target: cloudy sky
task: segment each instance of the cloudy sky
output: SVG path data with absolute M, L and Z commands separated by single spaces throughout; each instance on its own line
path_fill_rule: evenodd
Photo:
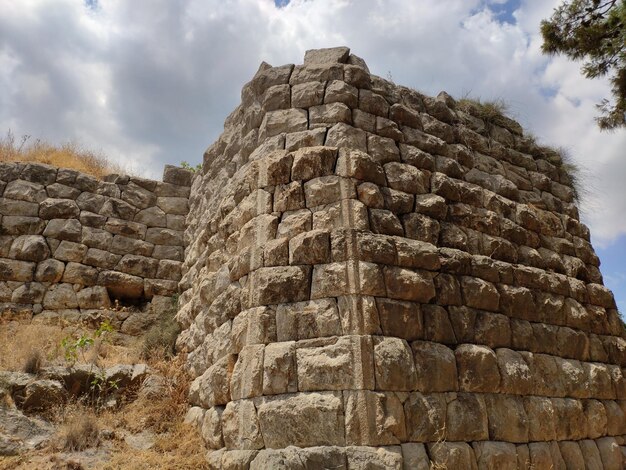
M 238 103 L 242 85 L 251 78 L 262 60 L 274 65 L 301 62 L 306 49 L 344 45 L 366 60 L 371 72 L 433 96 L 443 89 L 456 97 L 471 96 L 485 100 L 503 99 L 510 104 L 510 114 L 544 143 L 567 149 L 583 170 L 586 193 L 582 209 L 583 220 L 590 226 L 607 285 L 613 289 L 623 312 L 626 307 L 626 132 L 600 133 L 594 125 L 595 104 L 609 94 L 606 81 L 585 79 L 579 74 L 580 64 L 540 54 L 539 24 L 561 1 L 555 0 L 130 0 L 2 0 L 0 11 L 0 135 L 10 130 L 18 137 L 28 135 L 57 143 L 73 140 L 100 151 L 134 171 L 152 177 L 159 177 L 163 164 L 200 163 L 204 149 L 218 137 L 225 118 Z

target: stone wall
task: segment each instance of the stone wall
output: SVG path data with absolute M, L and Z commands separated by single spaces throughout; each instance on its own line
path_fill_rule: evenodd
M 122 175 L 110 175 L 102 181 L 77 171 L 32 163 L 1 163 L 0 172 L 0 319 L 33 319 L 53 322 L 61 318 L 75 321 L 92 314 L 94 310 L 110 307 L 113 301 L 138 302 L 150 300 L 155 296 L 170 296 L 177 293 L 185 247 L 183 237 L 192 173 L 181 168 L 166 166 L 162 182 Z
M 369 74 L 366 64 L 346 48 L 306 52 L 304 65 L 275 67 L 264 64 L 242 91 L 242 104 L 227 118 L 223 135 L 206 152 L 202 177 L 193 181 L 178 319 L 184 328 L 177 345 L 188 353 L 188 366 L 196 377 L 191 387 L 189 419 L 199 427 L 208 446 L 211 468 L 364 468 L 427 469 L 432 461 L 439 468 L 553 469 L 557 468 L 622 468 L 626 446 L 626 336 L 611 292 L 604 287 L 587 228 L 580 223 L 571 184 L 559 156 L 526 137 L 517 123 L 505 117 L 484 121 L 478 108 L 461 109 L 447 93 L 432 98 Z

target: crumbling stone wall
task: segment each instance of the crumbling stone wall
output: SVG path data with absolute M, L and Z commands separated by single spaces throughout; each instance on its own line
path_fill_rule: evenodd
M 197 378 L 191 386 L 189 419 L 198 425 L 208 446 L 211 468 L 365 468 L 428 469 L 431 462 L 447 469 L 623 468 L 626 439 L 626 336 L 611 293 L 603 284 L 587 228 L 580 223 L 569 178 L 557 156 L 527 138 L 518 124 L 506 118 L 485 123 L 478 112 L 462 112 L 445 92 L 433 99 L 370 74 L 364 62 L 344 48 L 306 52 L 304 65 L 275 67 L 264 64 L 242 91 L 242 104 L 227 118 L 223 135 L 206 151 L 202 178 L 194 179 L 186 235 L 189 244 L 184 262 L 178 318 L 184 328 L 177 345 L 188 352 L 188 366 Z
M 162 182 L 123 175 L 110 175 L 102 181 L 77 171 L 32 163 L 1 163 L 0 171 L 0 319 L 34 319 L 53 323 L 61 318 L 71 321 L 78 321 L 100 309 L 110 307 L 113 300 L 134 301 L 151 299 L 155 296 L 170 296 L 177 293 L 185 247 L 183 237 L 192 173 L 181 168 L 166 166 Z

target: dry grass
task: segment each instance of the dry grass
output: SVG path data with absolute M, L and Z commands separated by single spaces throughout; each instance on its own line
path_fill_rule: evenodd
M 124 173 L 123 169 L 109 160 L 105 155 L 85 148 L 79 144 L 72 142 L 65 143 L 61 145 L 54 145 L 37 139 L 33 140 L 27 135 L 18 140 L 9 130 L 4 138 L 0 138 L 0 162 L 35 162 L 48 164 L 63 168 L 73 169 L 100 178 L 112 173 Z
M 49 417 L 58 427 L 59 431 L 48 447 L 19 456 L 0 459 L 0 470 L 23 470 L 35 468 L 45 470 L 77 468 L 93 468 L 101 470 L 136 469 L 208 469 L 203 442 L 198 430 L 182 422 L 189 407 L 188 394 L 190 379 L 184 368 L 185 357 L 180 355 L 170 359 L 161 347 L 150 352 L 147 362 L 153 372 L 166 378 L 164 390 L 156 397 L 137 396 L 137 390 L 132 390 L 120 398 L 116 408 L 95 410 L 88 406 L 74 402 L 53 410 Z M 8 361 L 3 351 L 21 351 L 23 342 L 28 345 L 28 350 L 39 348 L 49 352 L 57 351 L 57 358 L 62 361 L 62 351 L 58 351 L 61 338 L 72 332 L 60 327 L 10 324 L 11 330 L 0 327 L 0 361 L 13 365 L 18 369 L 22 367 L 27 352 Z M 104 343 L 90 351 L 98 363 L 104 362 L 108 364 L 140 362 L 131 358 L 140 359 L 144 345 L 144 338 L 137 338 L 126 346 Z M 137 450 L 126 443 L 123 437 L 145 431 L 153 433 L 156 437 L 154 446 L 148 450 Z M 99 430 L 113 431 L 113 438 L 106 438 Z
M 0 370 L 20 371 L 25 369 L 33 354 L 39 353 L 42 358 L 43 365 L 48 362 L 53 362 L 62 356 L 61 341 L 67 334 L 61 327 L 36 324 L 24 324 L 11 323 L 0 326 Z
M 97 417 L 92 411 L 81 407 L 72 407 L 59 431 L 57 445 L 62 450 L 71 452 L 84 450 L 88 448 L 95 447 L 100 443 L 99 436 L 100 429 Z

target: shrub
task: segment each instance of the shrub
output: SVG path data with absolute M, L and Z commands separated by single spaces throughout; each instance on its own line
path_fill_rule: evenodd
M 176 311 L 171 309 L 171 311 L 163 313 L 159 321 L 151 327 L 145 335 L 142 352 L 143 358 L 149 358 L 154 355 L 161 355 L 167 357 L 172 357 L 175 353 L 175 348 L 176 340 L 181 330 L 179 325 L 174 318 Z

